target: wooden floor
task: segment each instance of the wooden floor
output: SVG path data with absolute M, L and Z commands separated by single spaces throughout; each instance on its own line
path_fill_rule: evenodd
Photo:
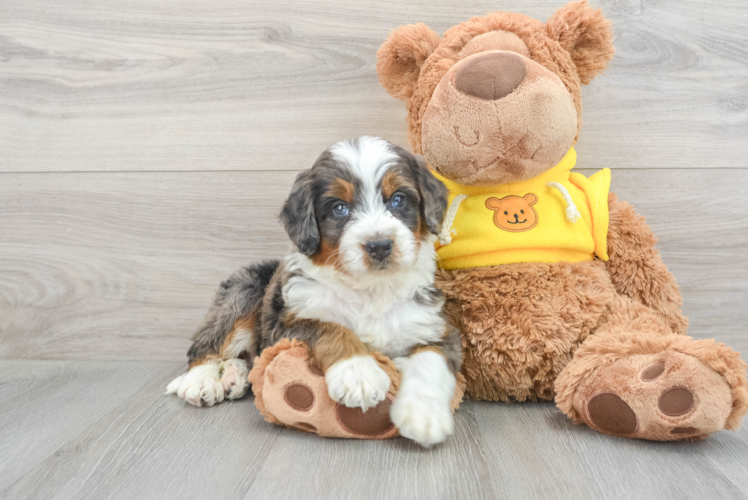
M 378 87 L 374 53 L 391 28 L 422 20 L 440 33 L 467 18 L 497 9 L 520 11 L 544 20 L 563 0 L 266 1 L 0 0 L 0 498 L 578 498 L 748 498 L 748 430 L 722 433 L 698 443 L 653 443 L 610 438 L 571 424 L 550 404 L 466 403 L 456 416 L 456 434 L 444 445 L 427 451 L 401 439 L 380 442 L 327 440 L 263 423 L 250 399 L 206 409 L 193 408 L 162 394 L 167 382 L 184 369 L 184 352 L 218 282 L 241 264 L 285 254 L 289 244 L 277 222 L 278 211 L 297 171 L 309 167 L 323 148 L 340 139 L 371 133 L 405 146 L 405 107 Z M 581 172 L 613 168 L 613 190 L 644 213 L 660 238 L 659 249 L 680 283 L 693 337 L 716 338 L 748 353 L 748 34 L 748 4 L 743 0 L 594 0 L 615 23 L 617 55 L 608 71 L 584 90 L 584 127 L 577 147 Z

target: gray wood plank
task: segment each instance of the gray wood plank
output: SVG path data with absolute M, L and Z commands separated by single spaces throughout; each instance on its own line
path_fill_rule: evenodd
M 276 216 L 296 173 L 292 172 L 225 172 L 217 173 L 7 174 L 8 183 L 0 186 L 0 322 L 0 357 L 43 359 L 120 359 L 183 360 L 191 333 L 206 310 L 216 286 L 236 268 L 256 260 L 283 256 L 290 246 Z M 742 256 L 748 242 L 748 203 L 738 187 L 748 185 L 747 170 L 625 170 L 614 172 L 613 189 L 645 215 L 660 238 L 659 247 L 681 286 L 694 337 L 716 338 L 748 352 L 745 326 L 748 322 L 748 263 Z
M 259 476 L 263 479 L 254 481 L 244 499 L 350 498 L 355 499 L 382 498 L 503 498 L 507 492 L 503 486 L 492 485 L 488 477 L 495 473 L 503 476 L 503 471 L 489 471 L 483 457 L 482 444 L 472 423 L 458 414 L 455 421 L 455 435 L 444 444 L 430 449 L 424 449 L 413 443 L 402 439 L 379 441 L 346 441 L 320 438 L 311 435 L 293 436 L 285 432 L 268 456 Z
M 0 186 L 0 327 L 0 357 L 11 358 L 91 359 L 183 359 L 193 330 L 204 314 L 218 283 L 238 267 L 259 259 L 282 256 L 290 246 L 276 216 L 296 173 L 290 172 L 253 174 L 238 172 L 211 175 L 203 173 L 179 174 L 36 174 L 13 176 L 13 181 Z
M 265 423 L 249 398 L 208 408 L 194 408 L 171 396 L 162 396 L 163 386 L 181 367 L 174 363 L 148 362 L 55 362 L 75 382 L 59 383 L 53 391 L 27 391 L 31 387 L 49 384 L 51 361 L 0 361 L 3 401 L 30 401 L 35 413 L 2 409 L 3 457 L 16 457 L 32 448 L 40 458 L 19 466 L 11 476 L 3 463 L 0 497 L 11 499 L 42 498 L 250 498 L 254 499 L 341 498 L 367 499 L 430 498 L 480 499 L 485 498 L 655 498 L 662 499 L 737 498 L 746 497 L 748 431 L 724 432 L 698 443 L 658 443 L 612 438 L 572 424 L 549 403 L 512 404 L 466 402 L 456 415 L 456 434 L 443 445 L 425 450 L 403 439 L 372 441 L 326 439 Z M 19 428 L 30 435 L 41 427 L 33 418 L 36 414 L 55 415 L 56 422 L 78 422 L 75 431 L 58 426 L 45 435 L 56 439 L 44 447 L 16 437 Z M 82 398 L 96 402 L 107 396 L 103 392 L 119 396 L 115 404 L 79 404 Z M 128 381 L 135 366 L 148 378 Z
M 249 399 L 198 410 L 160 392 L 181 369 L 190 333 L 204 313 L 216 284 L 242 263 L 283 255 L 289 246 L 275 218 L 297 170 L 308 167 L 324 147 L 342 138 L 373 133 L 405 146 L 405 106 L 386 95 L 375 80 L 375 52 L 389 31 L 400 24 L 423 21 L 440 33 L 471 16 L 498 9 L 523 12 L 543 20 L 564 1 L 470 0 L 263 2 L 258 0 L 229 2 L 114 0 L 100 5 L 86 1 L 14 0 L 0 2 L 0 359 L 0 375 L 0 498 L 561 498 L 748 498 L 748 430 L 721 433 L 700 443 L 653 443 L 610 438 L 571 424 L 550 404 L 507 405 L 467 402 L 456 416 L 456 435 L 443 446 L 425 451 L 406 441 L 365 442 L 322 439 L 264 423 Z M 614 168 L 613 189 L 644 213 L 660 238 L 659 247 L 681 286 L 694 337 L 713 337 L 748 352 L 748 262 L 743 257 L 748 238 L 748 205 L 741 189 L 748 184 L 748 104 L 748 12 L 743 1 L 596 0 L 615 25 L 617 55 L 607 73 L 584 90 L 585 123 L 578 149 L 580 169 Z
M 186 0 L 178 4 L 116 0 L 100 6 L 86 1 L 17 0 L 0 3 L 0 81 L 0 171 L 243 170 L 295 170 L 309 165 L 324 147 L 343 138 L 365 134 L 379 135 L 405 145 L 405 107 L 379 87 L 375 71 L 375 52 L 390 30 L 401 24 L 424 21 L 440 33 L 472 16 L 499 9 L 522 12 L 543 20 L 564 2 L 556 0 L 521 1 L 453 0 L 397 2 L 324 0 L 313 2 L 212 1 Z M 748 16 L 743 0 L 720 0 L 718 4 L 695 0 L 625 1 L 594 1 L 615 24 L 617 56 L 606 73 L 585 90 L 585 123 L 579 152 L 614 167 L 647 168 L 744 167 L 747 154 L 748 42 L 744 29 Z
M 163 377 L 164 365 L 150 362 L 121 362 L 115 365 L 98 362 L 31 361 L 5 361 L 0 362 L 0 457 L 1 489 L 18 479 L 53 453 L 59 453 L 59 447 L 67 441 L 85 433 L 85 429 L 119 406 L 123 400 L 135 394 L 150 382 L 155 374 Z M 171 371 L 175 373 L 176 363 L 170 363 Z
M 597 433 L 584 425 L 574 425 L 550 403 L 497 404 L 486 402 L 472 402 L 465 410 L 473 417 L 480 434 L 478 438 L 486 452 L 486 462 L 490 471 L 501 469 L 512 472 L 505 475 L 491 473 L 491 482 L 500 482 L 509 491 L 521 491 L 524 498 L 659 499 L 745 498 L 748 472 L 744 465 L 746 453 L 745 440 L 748 430 L 733 432 L 726 431 L 700 442 L 661 443 L 610 437 Z
M 185 367 L 180 363 L 149 362 L 157 374 L 138 391 L 121 397 L 118 405 L 108 411 L 105 418 L 101 418 L 76 436 L 60 445 L 56 451 L 28 470 L 24 476 L 0 490 L 0 498 L 14 498 L 240 498 L 256 474 L 256 470 L 282 429 L 264 422 L 250 399 L 211 408 L 194 408 L 173 396 L 162 395 L 166 384 Z M 123 362 L 110 362 L 114 371 Z M 116 391 L 117 383 L 108 390 Z M 75 416 L 77 410 L 68 410 Z

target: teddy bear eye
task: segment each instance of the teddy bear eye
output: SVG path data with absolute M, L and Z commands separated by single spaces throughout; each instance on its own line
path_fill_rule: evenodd
M 524 210 L 521 210 L 520 213 L 523 214 L 524 214 Z
M 504 211 L 504 214 L 507 215 L 508 215 L 508 211 Z

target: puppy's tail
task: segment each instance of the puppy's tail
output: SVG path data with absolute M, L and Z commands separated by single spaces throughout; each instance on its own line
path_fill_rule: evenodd
M 199 360 L 220 355 L 229 334 L 233 332 L 238 320 L 245 318 L 250 322 L 253 316 L 258 320 L 265 290 L 279 266 L 279 260 L 269 260 L 241 268 L 233 273 L 228 280 L 221 283 L 215 294 L 213 302 L 203 321 L 193 336 L 193 343 L 188 352 L 188 358 L 190 365 Z M 246 350 L 253 356 L 259 354 L 251 352 L 252 345 L 257 345 L 256 335 L 252 331 L 251 338 L 246 340 Z M 238 357 L 239 353 L 234 352 L 231 357 Z

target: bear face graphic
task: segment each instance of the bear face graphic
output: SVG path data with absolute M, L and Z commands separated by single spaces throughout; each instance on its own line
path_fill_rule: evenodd
M 538 216 L 533 206 L 538 200 L 537 196 L 532 193 L 528 193 L 523 197 L 512 195 L 500 199 L 492 197 L 485 201 L 486 207 L 490 210 L 494 210 L 493 220 L 495 225 L 501 229 L 511 232 L 521 232 L 530 230 L 536 226 L 538 222 Z

